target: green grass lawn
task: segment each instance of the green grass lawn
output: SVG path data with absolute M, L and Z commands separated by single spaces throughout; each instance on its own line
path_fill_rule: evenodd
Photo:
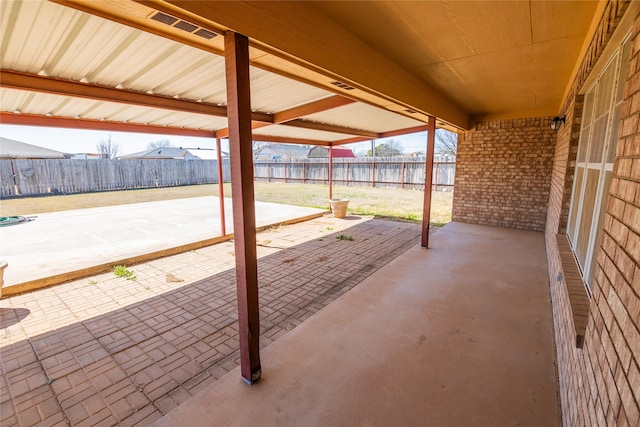
M 218 185 L 196 185 L 190 186 L 104 192 L 68 195 L 57 195 L 4 200 L 0 201 L 0 216 L 27 215 L 76 209 L 185 198 L 218 195 Z M 416 190 L 337 186 L 333 186 L 333 198 L 349 198 L 349 212 L 353 214 L 370 215 L 405 220 L 422 221 L 423 192 Z M 255 200 L 260 201 L 329 209 L 328 185 L 255 182 Z M 432 203 L 431 222 L 435 224 L 444 224 L 451 220 L 452 192 L 432 192 Z M 228 183 L 224 185 L 226 197 L 231 196 L 231 186 Z

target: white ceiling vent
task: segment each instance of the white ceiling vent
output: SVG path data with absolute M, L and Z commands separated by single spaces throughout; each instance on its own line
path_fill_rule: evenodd
M 218 35 L 214 32 L 208 30 L 191 23 L 161 12 L 156 11 L 149 16 L 149 18 L 161 23 L 201 37 L 210 40 Z

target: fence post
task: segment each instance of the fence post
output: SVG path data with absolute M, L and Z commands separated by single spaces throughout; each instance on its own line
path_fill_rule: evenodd
M 10 161 L 11 166 L 12 174 L 14 185 L 14 191 L 16 195 L 20 195 L 21 194 L 20 189 L 18 185 L 16 172 L 15 169 L 14 161 L 12 158 Z
M 327 179 L 327 170 L 324 166 L 324 164 L 322 169 L 323 171 L 323 185 L 326 184 L 327 180 L 326 177 Z
M 222 162 L 221 147 L 221 143 L 220 138 L 216 138 L 216 143 L 218 174 L 219 203 L 221 232 L 222 236 L 226 236 L 226 225 L 225 214 L 224 197 L 223 174 Z
M 303 173 L 302 174 L 302 178 L 303 184 L 306 184 L 306 161 L 303 161 L 302 164 Z
M 349 167 L 350 161 L 347 160 L 346 163 L 346 185 L 348 188 L 349 184 Z
M 376 180 L 375 181 L 376 168 L 376 164 L 375 159 L 374 159 L 372 167 L 372 188 L 375 188 L 375 184 Z
M 401 182 L 401 188 L 404 189 L 405 187 L 405 172 L 406 164 L 403 158 L 402 164 L 401 177 L 400 176 Z
M 333 198 L 332 192 L 333 188 L 333 161 L 332 146 L 329 146 L 329 199 Z

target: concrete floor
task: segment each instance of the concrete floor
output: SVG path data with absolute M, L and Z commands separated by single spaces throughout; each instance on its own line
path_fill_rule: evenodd
M 427 251 L 416 246 L 379 270 L 354 288 L 265 349 L 262 355 L 263 379 L 253 387 L 243 384 L 238 368 L 207 387 L 156 422 L 156 426 L 210 426 L 214 425 L 269 426 L 365 425 L 392 426 L 560 426 L 550 304 L 543 235 L 539 233 L 464 224 L 451 223 L 431 236 L 431 249 Z
M 102 265 L 112 265 L 121 261 L 221 236 L 219 203 L 217 197 L 212 196 L 75 210 L 37 215 L 34 220 L 0 229 L 0 258 L 9 264 L 4 276 L 5 295 L 9 292 L 8 287 L 33 282 L 52 277 L 60 275 L 60 282 L 74 278 L 70 273 Z M 322 214 L 323 210 L 263 202 L 256 202 L 256 226 L 260 227 Z M 233 232 L 231 199 L 225 198 L 226 226 L 227 233 Z

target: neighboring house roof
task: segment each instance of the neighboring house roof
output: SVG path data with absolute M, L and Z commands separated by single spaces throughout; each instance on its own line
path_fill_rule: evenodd
M 266 145 L 257 150 L 256 149 L 255 158 L 263 160 L 268 159 L 281 159 L 286 160 L 307 158 L 308 146 L 292 144 L 269 144 L 271 145 Z
M 65 153 L 26 143 L 6 138 L 0 137 L 0 158 L 21 159 L 62 159 L 66 158 Z
M 185 160 L 200 159 L 200 157 L 194 155 L 185 149 L 177 147 L 162 147 L 140 152 L 119 156 L 119 159 L 174 159 Z
M 356 157 L 351 149 L 343 147 L 333 147 L 332 151 L 332 158 L 354 158 Z M 327 147 L 317 146 L 309 150 L 308 157 L 311 158 L 329 158 L 329 150 Z

